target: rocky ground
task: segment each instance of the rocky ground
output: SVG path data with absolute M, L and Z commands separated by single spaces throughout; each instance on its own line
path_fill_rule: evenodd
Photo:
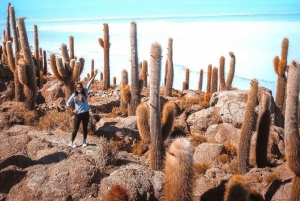
M 77 134 L 76 142 L 77 148 L 71 148 L 66 145 L 70 140 L 72 125 L 72 116 L 65 109 L 64 90 L 63 83 L 59 82 L 54 79 L 50 79 L 39 92 L 38 104 L 34 112 L 24 111 L 22 103 L 13 102 L 8 98 L 0 102 L 0 200 L 105 200 L 108 193 L 116 184 L 125 188 L 128 193 L 130 200 L 162 200 L 164 172 L 152 170 L 149 166 L 148 152 L 143 152 L 138 149 L 140 139 L 135 116 L 129 117 L 118 109 L 120 102 L 120 89 L 116 86 L 107 91 L 99 90 L 99 80 L 92 86 L 89 96 L 89 102 L 92 109 L 87 148 L 81 147 L 82 139 L 82 131 Z M 194 200 L 203 201 L 223 200 L 226 183 L 232 176 L 237 174 L 237 149 L 248 94 L 248 90 L 235 90 L 214 93 L 207 108 L 201 108 L 199 97 L 203 97 L 203 93 L 191 90 L 181 92 L 175 91 L 176 97 L 161 97 L 161 103 L 171 101 L 175 103 L 177 107 L 175 123 L 169 145 L 173 138 L 180 136 L 188 139 L 194 148 L 194 176 L 191 181 L 194 185 L 193 194 Z M 258 169 L 255 164 L 255 148 L 257 132 L 253 132 L 250 158 L 251 168 L 245 175 L 248 188 L 251 193 L 251 200 L 281 201 L 288 200 L 293 173 L 289 169 L 285 161 L 284 152 L 284 129 L 271 125 L 268 153 L 269 161 L 268 167 Z M 2 77 L 0 85 L 2 98 L 7 91 L 6 80 Z M 142 102 L 148 103 L 149 90 L 144 87 Z M 267 88 L 259 87 L 258 102 L 261 103 L 261 94 L 265 92 L 271 93 Z M 274 116 L 274 100 L 271 104 L 272 123 Z M 261 107 L 259 103 L 256 108 L 256 113 L 259 114 Z

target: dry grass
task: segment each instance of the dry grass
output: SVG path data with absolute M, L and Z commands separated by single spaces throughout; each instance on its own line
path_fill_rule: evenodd
M 148 149 L 148 145 L 143 142 L 145 141 L 140 141 L 132 145 L 132 153 L 136 155 L 141 155 L 147 151 Z
M 119 142 L 111 141 L 106 141 L 102 144 L 103 148 L 101 149 L 99 149 L 98 153 L 99 159 L 101 164 L 105 166 L 111 165 L 115 165 L 117 158 L 116 158 L 120 145 L 120 143 Z
M 111 189 L 108 193 L 107 198 L 106 196 L 106 201 L 127 201 L 129 200 L 129 196 L 127 191 L 126 188 L 123 187 L 119 185 L 116 185 L 111 188 Z
M 225 143 L 224 146 L 227 154 L 231 155 L 232 156 L 237 155 L 237 148 L 234 146 L 228 143 Z
M 38 114 L 34 111 L 27 110 L 23 104 L 19 104 L 17 105 L 13 105 L 9 112 L 10 119 L 9 117 L 9 119 L 10 123 L 14 124 L 15 123 L 28 125 L 33 126 L 37 124 L 38 116 Z
M 193 135 L 191 141 L 190 139 L 191 144 L 193 147 L 197 147 L 198 145 L 203 143 L 207 141 L 205 137 L 201 135 Z
M 254 198 L 254 200 L 264 200 L 262 196 L 259 191 L 253 188 L 250 188 L 249 190 L 251 198 Z
M 36 127 L 38 131 L 39 130 L 55 130 L 58 128 L 59 128 L 64 131 L 69 132 L 71 132 L 73 129 L 73 119 L 72 115 L 68 112 L 59 112 L 56 110 L 47 111 L 46 115 L 45 115 L 42 117 L 41 117 Z
M 269 174 L 264 178 L 264 182 L 268 183 L 266 184 L 268 185 L 272 183 L 274 181 L 280 179 L 280 173 L 276 172 L 273 172 Z
M 209 102 L 205 101 L 201 101 L 203 102 L 200 102 L 200 109 L 205 109 L 209 107 L 209 105 L 210 107 Z
M 230 163 L 231 161 L 231 159 L 228 154 L 223 154 L 218 157 L 219 162 L 221 162 L 223 164 Z
M 200 98 L 190 98 L 186 100 L 191 104 L 198 104 L 200 100 Z
M 205 173 L 211 166 L 210 164 L 206 163 L 201 163 L 203 164 L 197 163 L 195 164 L 194 165 L 194 172 L 200 174 L 205 174 Z

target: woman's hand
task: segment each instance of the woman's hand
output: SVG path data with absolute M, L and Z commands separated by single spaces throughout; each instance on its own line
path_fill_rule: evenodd
M 78 110 L 74 109 L 72 112 L 72 113 L 77 114 L 78 112 Z

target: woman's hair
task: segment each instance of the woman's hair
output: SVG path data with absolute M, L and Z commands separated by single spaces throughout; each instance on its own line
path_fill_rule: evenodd
M 82 89 L 81 94 L 81 100 L 83 103 L 86 99 L 86 96 L 84 87 L 83 87 L 82 83 L 77 83 L 75 86 L 75 99 L 74 99 L 76 104 L 77 103 L 78 103 L 79 98 L 78 94 L 79 94 L 77 90 L 76 89 L 77 86 L 80 85 Z

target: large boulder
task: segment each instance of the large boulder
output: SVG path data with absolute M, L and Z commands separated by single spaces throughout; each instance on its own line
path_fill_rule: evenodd
M 120 185 L 126 189 L 129 195 L 129 200 L 151 200 L 155 201 L 162 200 L 162 183 L 164 174 L 160 171 L 155 171 L 147 166 L 136 164 L 131 164 L 121 167 L 112 173 L 107 177 L 101 180 L 100 187 L 97 199 L 105 201 L 106 196 L 112 187 L 116 185 Z
M 195 164 L 207 164 L 211 165 L 216 162 L 219 156 L 223 153 L 225 153 L 225 149 L 223 144 L 209 143 L 202 143 L 195 148 L 194 157 L 193 155 L 194 163 Z

